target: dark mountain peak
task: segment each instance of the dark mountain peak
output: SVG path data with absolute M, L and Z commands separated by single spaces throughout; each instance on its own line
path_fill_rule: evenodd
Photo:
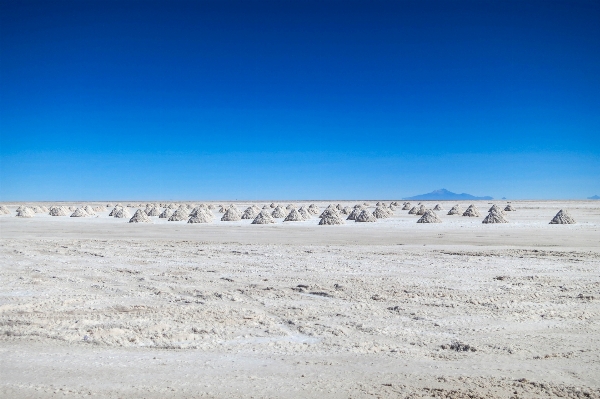
M 429 193 L 404 198 L 402 199 L 409 200 L 491 200 L 494 198 L 489 196 L 478 197 L 467 193 L 463 193 L 459 194 L 448 191 L 447 189 L 441 188 L 442 189 L 435 190 Z

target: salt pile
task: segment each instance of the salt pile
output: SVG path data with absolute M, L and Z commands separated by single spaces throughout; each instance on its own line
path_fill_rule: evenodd
M 259 212 L 260 211 L 255 208 L 251 206 L 246 209 L 241 217 L 241 219 L 254 219 L 258 214 Z
M 436 214 L 433 210 L 426 210 L 424 214 L 422 216 L 417 222 L 418 223 L 442 223 L 442 221 Z
M 78 208 L 69 216 L 72 217 L 85 217 L 89 216 L 86 211 L 82 208 Z
M 87 205 L 83 208 L 87 214 L 91 216 L 91 215 L 95 215 L 95 212 L 91 206 Z
M 318 207 L 313 202 L 308 208 L 308 212 L 313 215 L 318 215 L 319 213 L 320 212 Z
M 265 205 L 261 208 L 264 210 L 267 209 L 271 209 L 269 205 Z
M 153 206 L 145 211 L 148 216 L 159 216 L 161 212 L 160 211 L 157 207 Z
M 500 207 L 495 204 L 491 206 L 488 212 L 490 212 L 494 211 L 499 213 L 503 213 L 503 211 Z
M 507 220 L 502 212 L 495 209 L 491 211 L 490 211 L 488 215 L 486 216 L 482 222 L 483 224 L 504 223 L 508 223 L 508 220 Z
M 447 214 L 448 215 L 459 215 L 463 213 L 463 212 L 459 205 L 457 204 L 451 208 Z
M 416 213 L 414 214 L 419 215 L 424 215 L 424 213 L 428 210 L 425 207 L 425 205 L 420 205 L 420 206 Z
M 290 210 L 296 207 L 295 206 L 295 205 L 290 203 L 290 205 L 289 203 L 286 207 L 286 210 Z
M 267 210 L 262 210 L 252 222 L 251 224 L 268 224 L 275 223 L 275 220 Z
M 4 205 L 0 205 L 0 214 L 10 214 L 10 213 L 9 209 L 5 206 Z
M 504 209 L 504 211 L 516 211 L 516 209 L 510 204 L 508 204 Z
M 550 224 L 575 224 L 576 222 L 571 216 L 567 210 L 563 210 L 561 209 L 555 216 L 551 221 Z
M 233 205 L 228 208 L 224 214 L 221 219 L 221 221 L 237 221 L 241 220 L 241 216 L 238 209 L 234 206 Z
M 415 215 L 419 210 L 420 209 L 416 206 L 414 207 L 413 207 L 409 210 L 408 214 Z
M 109 203 L 105 206 L 108 208 L 112 208 L 115 206 L 111 203 Z
M 436 204 L 436 206 L 432 209 L 435 211 L 442 211 L 443 209 L 440 204 Z
M 97 206 L 93 208 L 93 211 L 98 212 L 102 212 L 104 211 L 104 207 L 100 206 Z
M 169 221 L 182 221 L 188 219 L 189 216 L 187 212 L 183 209 L 177 209 L 171 216 L 168 220 Z
M 285 210 L 280 206 L 277 206 L 273 211 L 271 215 L 275 218 L 285 218 L 286 216 Z
M 170 208 L 167 207 L 159 216 L 159 218 L 164 218 L 169 219 L 172 215 L 174 211 Z
M 29 218 L 34 217 L 35 215 L 35 213 L 32 208 L 26 207 L 20 207 L 18 211 L 17 209 L 16 216 L 16 217 Z
M 52 206 L 50 209 L 49 214 L 51 216 L 66 216 L 68 215 L 66 211 L 63 207 L 56 206 Z
M 130 218 L 131 215 L 130 214 L 127 208 L 119 207 L 120 208 L 115 208 L 111 213 L 114 218 Z
M 356 208 L 354 208 L 352 212 L 349 215 L 346 220 L 356 220 L 356 219 L 362 212 L 364 210 L 360 207 Z
M 391 216 L 388 210 L 385 208 L 381 206 L 377 206 L 374 212 L 373 211 L 373 216 L 378 219 L 381 219 L 388 218 Z
M 298 211 L 302 216 L 304 220 L 308 220 L 311 219 L 311 216 L 308 210 L 303 206 L 299 208 Z
M 278 206 L 274 203 L 271 203 L 270 205 L 270 209 L 271 207 L 272 209 L 277 207 Z
M 480 214 L 477 208 L 472 204 L 467 208 L 467 209 L 462 215 L 462 216 L 469 217 L 480 217 Z
M 224 213 L 228 210 L 222 205 L 220 205 L 218 211 L 220 213 Z
M 42 208 L 39 206 L 34 206 L 30 209 L 34 210 L 32 211 L 37 214 L 38 213 L 42 213 L 44 212 Z
M 215 205 L 211 204 L 209 204 L 208 207 L 209 210 L 213 210 L 216 209 Z
M 405 202 L 403 205 L 402 210 L 409 210 L 411 209 L 411 205 L 410 202 Z
M 123 208 L 119 206 L 115 206 L 111 211 L 108 216 L 114 216 L 114 215 L 118 210 L 119 208 Z
M 320 215 L 321 219 L 319 223 L 319 225 L 335 225 L 344 224 L 344 222 L 340 217 L 339 213 L 334 209 L 336 208 L 330 208 L 332 209 L 327 209 Z
M 352 212 L 359 211 L 360 213 L 354 218 L 355 222 L 375 222 L 377 221 L 377 217 L 372 213 L 365 209 L 364 210 L 356 209 Z
M 203 208 L 199 208 L 189 219 L 187 223 L 208 223 L 212 222 L 213 218 L 212 213 L 211 213 Z
M 168 204 L 167 208 L 170 209 L 176 209 L 177 207 L 177 205 L 173 203 L 169 203 L 171 204 Z
M 294 208 L 292 208 L 288 215 L 285 217 L 284 222 L 304 221 L 304 219 L 302 215 Z
M 340 210 L 340 213 L 344 215 L 349 215 L 352 211 L 353 209 L 348 206 L 344 207 L 344 208 Z
M 143 210 L 139 209 L 138 209 L 134 215 L 129 221 L 129 223 L 152 223 L 152 221 L 146 214 Z

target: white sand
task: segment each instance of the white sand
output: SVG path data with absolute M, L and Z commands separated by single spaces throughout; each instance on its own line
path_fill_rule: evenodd
M 151 217 L 152 225 L 108 217 L 110 208 L 94 217 L 74 218 L 36 214 L 34 218 L 14 218 L 17 204 L 7 204 L 11 214 L 0 216 L 0 397 L 81 397 L 174 398 L 327 397 L 339 398 L 406 397 L 473 398 L 600 397 L 600 202 L 586 201 L 540 202 L 514 201 L 509 224 L 481 224 L 482 218 L 439 215 L 442 224 L 416 224 L 416 217 L 403 211 L 374 223 L 353 223 L 322 227 L 315 218 L 302 223 L 251 224 L 252 220 L 190 224 Z M 548 223 L 559 209 L 567 209 L 578 224 L 554 226 Z M 475 204 L 482 210 L 492 205 L 483 200 Z M 243 209 L 251 203 L 235 204 Z M 358 201 L 341 204 L 352 207 Z

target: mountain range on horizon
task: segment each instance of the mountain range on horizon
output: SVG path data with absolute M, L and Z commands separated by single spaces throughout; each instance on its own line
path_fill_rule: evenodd
M 596 200 L 600 200 L 600 196 L 596 195 L 594 195 L 592 196 L 587 198 L 587 199 Z
M 422 194 L 410 197 L 402 198 L 405 200 L 469 200 L 491 200 L 494 198 L 490 196 L 484 196 L 480 197 L 465 193 L 460 194 L 451 192 L 443 188 L 431 192 L 426 194 Z

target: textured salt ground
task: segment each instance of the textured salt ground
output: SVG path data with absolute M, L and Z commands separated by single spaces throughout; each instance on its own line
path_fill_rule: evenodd
M 2 215 L 0 257 L 0 397 L 64 397 L 65 392 L 77 397 L 91 392 L 100 397 L 482 397 L 598 397 L 599 378 L 600 292 L 598 233 L 600 211 L 584 203 L 568 207 L 581 224 L 565 226 L 548 225 L 547 213 L 556 214 L 555 205 L 539 203 L 511 216 L 511 226 L 484 226 L 479 217 L 453 223 L 442 215 L 443 225 L 417 226 L 415 216 L 400 215 L 375 223 L 325 227 L 300 223 L 303 227 L 243 225 L 241 221 L 222 223 L 204 230 L 176 222 L 134 227 L 110 218 L 54 218 L 47 216 L 23 219 Z M 475 352 L 448 349 L 456 341 Z

